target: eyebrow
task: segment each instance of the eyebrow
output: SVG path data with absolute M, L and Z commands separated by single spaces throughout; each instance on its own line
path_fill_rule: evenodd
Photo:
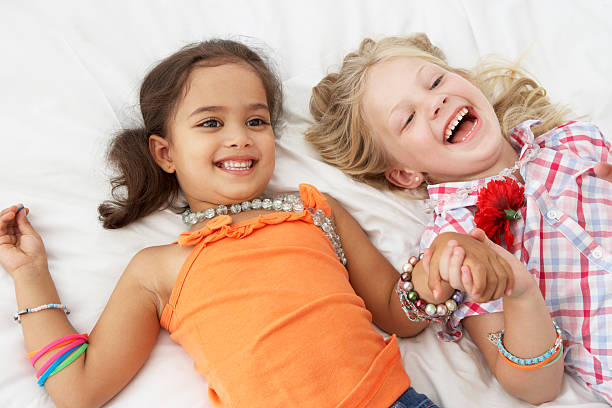
M 422 64 L 417 69 L 415 73 L 415 79 L 418 83 L 418 79 L 426 64 Z M 387 117 L 387 123 L 389 123 L 390 119 L 393 114 L 398 108 L 399 105 L 402 105 L 400 104 L 395 104 L 397 105 L 393 106 L 389 113 Z M 401 133 L 405 127 L 405 124 L 400 124 L 401 128 L 400 126 L 399 132 Z
M 222 111 L 227 110 L 227 107 L 221 106 L 216 106 L 202 106 L 194 110 L 189 116 L 190 117 L 205 112 L 218 112 Z M 268 105 L 261 103 L 254 103 L 246 106 L 248 110 L 269 110 Z

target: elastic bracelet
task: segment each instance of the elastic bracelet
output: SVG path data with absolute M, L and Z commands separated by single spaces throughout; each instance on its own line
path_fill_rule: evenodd
M 497 345 L 500 354 L 505 362 L 515 368 L 523 370 L 530 370 L 553 364 L 559 359 L 563 352 L 563 341 L 561 335 L 561 331 L 556 323 L 553 320 L 553 324 L 556 332 L 556 338 L 552 347 L 540 356 L 529 358 L 519 358 L 508 351 L 503 344 L 504 329 L 500 332 L 488 334 L 488 339 L 492 342 Z
M 560 347 L 558 353 L 556 353 L 556 356 L 553 360 L 542 366 L 545 367 L 555 364 L 563 355 L 563 345 L 562 343 Z
M 399 297 L 401 306 L 409 320 L 416 322 L 431 320 L 443 324 L 449 319 L 451 314 L 456 310 L 458 306 L 463 300 L 463 294 L 456 289 L 451 298 L 442 303 L 437 305 L 425 302 L 414 289 L 414 286 L 411 281 L 413 269 L 424 254 L 420 254 L 419 257 L 411 256 L 406 264 L 402 265 L 402 272 L 396 290 Z
M 67 351 L 75 347 L 75 346 L 83 344 L 87 340 L 83 339 L 77 339 L 72 342 L 68 345 L 63 348 L 57 353 L 47 361 L 45 363 L 37 372 L 36 375 L 39 379 L 46 371 L 46 370 L 62 357 Z
M 50 366 L 47 369 L 38 380 L 37 383 L 40 386 L 44 386 L 46 380 L 50 377 L 52 372 L 71 354 L 76 350 L 83 346 L 85 344 L 80 344 L 74 346 L 63 354 Z
M 64 336 L 53 341 L 48 344 L 41 349 L 30 352 L 28 356 L 31 360 L 33 366 L 40 357 L 49 351 L 58 348 L 71 342 L 76 339 L 82 338 L 86 340 L 89 336 L 86 334 L 69 334 L 71 335 Z M 33 355 L 31 358 L 29 355 Z
M 20 324 L 21 324 L 21 316 L 26 314 L 33 313 L 48 309 L 63 309 L 66 314 L 70 314 L 69 310 L 66 305 L 60 304 L 45 304 L 32 308 L 28 308 L 20 310 L 13 316 L 14 320 Z
M 82 354 L 83 354 L 88 347 L 89 345 L 88 343 L 84 343 L 72 354 L 53 370 L 48 377 L 50 377 L 56 374 L 65 368 L 73 362 Z

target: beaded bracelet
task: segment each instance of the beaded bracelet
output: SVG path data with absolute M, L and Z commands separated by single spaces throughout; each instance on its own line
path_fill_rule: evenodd
M 402 307 L 409 320 L 416 322 L 431 320 L 443 324 L 449 319 L 451 314 L 456 310 L 458 306 L 463 300 L 463 295 L 460 291 L 456 290 L 451 298 L 442 303 L 437 305 L 425 302 L 414 289 L 414 286 L 411 281 L 413 268 L 424 255 L 420 253 L 419 257 L 411 256 L 406 264 L 402 265 L 402 273 L 396 289 Z
M 66 314 L 71 314 L 66 305 L 60 304 L 45 304 L 34 308 L 28 308 L 20 310 L 13 316 L 14 320 L 20 324 L 21 324 L 21 316 L 27 314 L 36 312 L 48 309 L 63 309 Z
M 551 348 L 541 355 L 536 357 L 523 359 L 516 356 L 511 353 L 504 347 L 503 340 L 504 330 L 496 333 L 489 333 L 487 337 L 492 342 L 497 345 L 500 354 L 505 362 L 515 368 L 523 370 L 530 370 L 545 366 L 551 365 L 559 359 L 563 352 L 563 344 L 561 335 L 561 331 L 557 324 L 553 321 L 553 323 L 556 333 L 556 337 L 555 342 Z

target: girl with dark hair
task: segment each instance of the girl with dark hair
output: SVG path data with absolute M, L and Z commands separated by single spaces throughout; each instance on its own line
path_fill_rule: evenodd
M 407 337 L 419 333 L 428 323 L 408 320 L 394 291 L 399 275 L 375 248 L 353 218 L 334 201 L 308 185 L 300 185 L 299 192 L 262 198 L 275 167 L 275 128 L 281 112 L 281 85 L 262 58 L 248 47 L 232 41 L 214 40 L 186 47 L 158 64 L 145 78 L 139 95 L 144 127 L 121 132 L 111 144 L 110 159 L 120 172 L 112 181 L 114 199 L 98 207 L 105 228 L 120 228 L 164 207 L 180 208 L 180 194 L 188 202 L 182 218 L 189 228 L 175 243 L 144 249 L 134 256 L 120 279 L 102 315 L 90 335 L 80 334 L 69 323 L 49 272 L 43 241 L 27 220 L 28 209 L 20 205 L 0 212 L 0 264 L 13 277 L 19 310 L 14 319 L 21 322 L 26 344 L 40 380 L 58 406 L 102 406 L 123 388 L 144 364 L 162 327 L 186 349 L 209 384 L 209 398 L 215 407 L 435 407 L 427 397 L 414 391 L 403 366 L 395 334 L 386 340 L 372 328 L 372 319 L 385 331 Z M 486 248 L 474 256 L 466 255 L 464 262 L 485 276 L 499 274 L 499 288 L 511 287 L 504 276 L 513 275 L 506 263 Z M 434 263 L 450 261 L 446 242 L 455 237 L 463 247 L 482 249 L 473 239 L 455 234 L 441 237 L 433 243 Z M 425 271 L 414 257 L 406 266 L 403 275 L 412 274 L 414 284 L 425 299 L 436 300 L 427 288 Z M 439 297 L 449 298 L 453 288 L 446 287 Z M 489 261 L 499 270 L 491 271 Z

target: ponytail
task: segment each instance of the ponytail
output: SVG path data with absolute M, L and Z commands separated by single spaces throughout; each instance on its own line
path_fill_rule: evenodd
M 108 154 L 108 162 L 116 169 L 119 174 L 111 179 L 111 192 L 113 199 L 105 201 L 98 207 L 99 218 L 106 229 L 114 229 L 123 227 L 157 210 L 170 207 L 177 209 L 174 204 L 179 194 L 179 186 L 174 174 L 166 173 L 157 165 L 149 151 L 148 142 L 148 133 L 142 128 L 128 129 L 116 135 L 110 146 Z

